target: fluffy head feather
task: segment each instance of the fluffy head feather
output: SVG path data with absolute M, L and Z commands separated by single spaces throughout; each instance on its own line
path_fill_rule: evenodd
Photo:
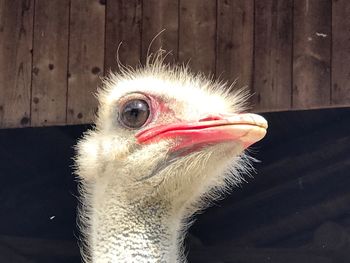
M 139 197 L 144 197 L 148 185 L 153 193 L 158 188 L 161 180 L 163 188 L 168 184 L 176 184 L 181 190 L 182 184 L 191 185 L 192 181 L 199 180 L 198 184 L 221 185 L 224 178 L 218 177 L 208 178 L 195 179 L 195 175 L 210 174 L 210 167 L 213 167 L 213 173 L 220 174 L 228 167 L 233 167 L 232 162 L 239 162 L 242 169 L 242 161 L 238 161 L 237 154 L 241 154 L 243 149 L 239 144 L 236 148 L 231 143 L 227 145 L 215 145 L 186 156 L 173 156 L 167 152 L 171 146 L 172 141 L 162 141 L 149 145 L 139 146 L 135 141 L 135 134 L 139 131 L 127 129 L 118 122 L 119 109 L 120 103 L 124 97 L 137 93 L 144 93 L 149 94 L 161 101 L 166 110 L 160 113 L 148 126 L 172 123 L 176 121 L 195 121 L 212 114 L 225 112 L 234 113 L 240 113 L 246 109 L 248 93 L 243 90 L 232 91 L 232 87 L 224 83 L 205 78 L 202 74 L 192 74 L 186 66 L 172 66 L 163 64 L 162 56 L 158 54 L 154 59 L 150 59 L 145 67 L 140 67 L 136 69 L 121 67 L 121 73 L 117 74 L 111 73 L 104 79 L 102 87 L 97 95 L 99 106 L 95 129 L 85 134 L 84 138 L 78 143 L 77 167 L 79 176 L 85 181 L 96 181 L 102 177 L 111 176 L 117 177 L 120 184 L 121 191 L 125 191 Z M 234 176 L 233 183 L 240 182 L 240 176 L 231 172 Z M 141 190 L 141 195 L 129 191 L 130 186 L 134 191 Z M 163 174 L 173 174 L 174 178 L 162 177 Z M 149 176 L 157 172 L 156 178 Z M 174 174 L 183 174 L 183 176 L 174 176 Z M 192 173 L 192 177 L 184 175 Z

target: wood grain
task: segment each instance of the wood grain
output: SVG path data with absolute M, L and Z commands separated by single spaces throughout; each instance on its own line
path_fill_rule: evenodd
M 217 50 L 216 75 L 222 79 L 231 82 L 236 81 L 236 87 L 240 88 L 244 86 L 252 87 L 253 53 L 254 1 L 252 0 L 240 0 L 236 1 L 218 0 L 217 27 Z
M 141 33 L 142 11 L 142 4 L 141 0 L 122 0 L 118 1 L 107 1 L 106 12 L 106 33 L 105 56 L 105 67 L 107 71 L 111 69 L 116 71 L 117 67 L 117 53 L 119 44 L 121 44 L 119 51 L 119 56 L 120 60 L 124 65 L 133 66 L 139 65 L 141 56 Z
M 178 16 L 179 0 L 148 0 L 143 2 L 142 35 L 142 62 L 144 63 L 146 60 L 148 50 L 153 53 L 161 49 L 168 53 L 170 54 L 166 57 L 165 62 L 174 62 L 178 57 L 178 24 L 179 26 Z M 156 35 L 162 32 L 159 36 Z
M 24 127 L 30 125 L 30 102 L 31 80 L 32 59 L 31 50 L 32 52 L 33 22 L 33 1 L 9 0 L 0 0 L 0 128 L 9 127 Z
M 318 107 L 325 107 L 330 105 L 330 84 L 331 36 L 331 0 L 320 1 L 316 0 L 294 0 L 294 18 L 293 63 L 293 88 L 292 107 L 298 109 L 306 109 Z
M 332 1 L 332 104 L 340 106 L 349 106 L 350 104 L 350 33 L 350 2 L 347 0 L 338 0 L 336 1 Z
M 179 17 L 180 21 L 179 34 L 179 61 L 184 62 L 189 62 L 190 68 L 195 72 L 200 71 L 207 75 L 211 74 L 215 75 L 216 45 L 216 1 L 212 0 L 198 0 L 186 1 L 182 0 L 180 3 L 180 10 Z
M 68 38 L 69 16 L 69 0 L 55 0 L 49 1 L 37 0 L 35 5 L 34 34 L 33 69 L 32 102 L 32 126 L 40 126 L 66 124 L 67 67 L 68 61 Z
M 119 57 L 122 64 L 134 67 L 145 62 L 149 45 L 153 39 L 162 29 L 166 30 L 155 39 L 150 49 L 151 53 L 161 48 L 170 53 L 165 62 L 179 61 L 187 63 L 194 72 L 202 72 L 206 75 L 215 75 L 221 79 L 231 82 L 237 79 L 236 87 L 249 86 L 254 94 L 253 101 L 255 112 L 341 107 L 350 107 L 350 19 L 350 2 L 346 0 L 268 0 L 264 1 L 246 0 L 161 0 L 126 0 L 114 1 L 96 0 L 86 1 L 54 0 L 50 1 L 36 0 L 0 0 L 0 128 L 89 123 L 93 120 L 96 102 L 92 95 L 99 83 L 98 76 L 111 69 L 117 71 L 117 50 L 120 42 Z
M 261 111 L 268 111 L 272 109 L 287 110 L 291 108 L 291 89 L 292 53 L 292 19 L 293 15 L 292 11 L 293 4 L 293 0 L 285 0 L 279 1 L 270 0 L 266 1 L 256 1 L 255 12 L 255 28 L 254 71 L 254 93 L 253 102 L 256 110 Z
M 67 124 L 86 123 L 90 123 L 93 121 L 97 106 L 97 101 L 93 94 L 95 93 L 100 82 L 100 76 L 102 76 L 104 71 L 104 45 L 105 31 L 103 30 L 105 26 L 105 5 L 101 4 L 99 0 L 87 1 L 81 0 L 71 1 L 70 19 L 69 63 L 68 96 L 67 100 L 68 104 L 67 109 Z

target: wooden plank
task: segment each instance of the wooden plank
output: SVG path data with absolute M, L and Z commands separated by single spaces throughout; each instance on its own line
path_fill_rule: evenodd
M 231 82 L 236 81 L 236 87 L 240 88 L 244 86 L 252 87 L 253 55 L 253 42 L 254 10 L 254 0 L 243 0 L 231 1 L 219 0 L 217 17 L 218 21 L 217 30 L 217 50 L 216 75 L 222 79 Z
M 253 101 L 256 110 L 262 111 L 267 111 L 272 109 L 287 110 L 291 108 L 292 72 L 292 44 L 293 0 L 287 0 L 277 1 L 269 0 L 267 1 L 256 1 L 255 11 L 254 68 L 254 94 Z
M 117 69 L 117 55 L 118 45 L 121 44 L 119 51 L 119 56 L 121 63 L 131 66 L 139 65 L 141 54 L 141 34 L 142 12 L 142 4 L 141 0 L 121 0 L 119 1 L 107 1 L 106 12 L 107 21 L 106 22 L 105 66 L 106 70 L 112 69 L 113 70 Z
M 69 4 L 69 0 L 55 0 L 49 1 L 41 0 L 37 0 L 35 5 L 34 32 L 33 70 L 32 97 L 32 126 L 53 125 L 62 124 L 66 123 L 67 68 L 68 50 L 68 38 Z
M 93 121 L 97 106 L 97 101 L 93 94 L 95 93 L 100 82 L 100 76 L 102 76 L 104 71 L 104 48 L 105 26 L 105 5 L 98 0 L 89 1 L 81 0 L 71 1 L 70 16 L 70 30 L 69 53 L 69 67 L 68 90 L 67 123 L 71 124 L 82 123 L 90 123 Z
M 190 1 L 180 1 L 180 5 L 179 24 L 180 24 L 179 31 L 179 61 L 184 62 L 189 62 L 190 68 L 195 72 L 200 71 L 207 75 L 211 74 L 215 74 L 216 46 L 216 1 L 212 0 L 194 0 Z
M 350 2 L 347 0 L 339 0 L 337 1 L 332 1 L 332 104 L 340 106 L 349 106 L 350 104 L 350 33 Z
M 166 62 L 174 62 L 178 57 L 178 16 L 179 0 L 148 0 L 143 2 L 142 21 L 142 62 L 144 63 L 146 60 L 148 48 L 151 54 L 161 49 L 171 53 L 165 59 Z M 163 29 L 164 31 L 158 36 L 157 36 Z
M 31 81 L 32 59 L 31 53 L 32 49 L 33 25 L 33 1 L 9 0 L 0 0 L 0 128 L 17 127 L 22 127 L 30 125 L 30 97 Z
M 318 108 L 330 105 L 330 76 L 331 30 L 331 0 L 320 1 L 316 0 L 294 0 L 294 21 L 293 60 L 293 86 L 292 103 L 293 108 L 299 109 Z

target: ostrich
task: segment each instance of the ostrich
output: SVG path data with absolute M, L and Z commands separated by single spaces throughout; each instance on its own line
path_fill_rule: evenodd
M 265 136 L 267 123 L 263 117 L 253 114 L 243 113 L 247 96 L 246 92 L 234 92 L 223 83 L 206 78 L 200 74 L 192 74 L 186 66 L 171 66 L 164 63 L 160 55 L 153 59 L 149 59 L 145 66 L 133 69 L 122 66 L 118 74 L 111 73 L 103 82 L 103 88 L 98 92 L 99 109 L 94 128 L 86 133 L 77 145 L 76 170 L 80 180 L 81 192 L 80 224 L 83 234 L 82 254 L 84 261 L 93 263 L 154 262 L 167 263 L 186 262 L 182 245 L 185 232 L 194 213 L 203 208 L 231 186 L 238 184 L 241 180 L 241 174 L 249 168 L 249 157 L 243 153 L 245 149 Z

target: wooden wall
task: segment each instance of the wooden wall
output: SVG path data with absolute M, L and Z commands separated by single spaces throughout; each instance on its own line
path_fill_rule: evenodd
M 92 121 L 96 107 L 96 101 L 92 94 L 100 82 L 99 77 L 116 67 L 116 52 L 120 42 L 119 58 L 124 64 L 135 65 L 144 61 L 151 41 L 161 30 L 166 29 L 153 43 L 150 51 L 156 51 L 159 47 L 172 52 L 167 61 L 188 62 L 193 70 L 215 75 L 225 80 L 233 81 L 237 79 L 237 87 L 248 85 L 254 94 L 252 101 L 255 111 L 273 111 L 350 106 L 350 1 L 345 0 L 155 0 L 0 0 L 0 128 L 88 123 Z

